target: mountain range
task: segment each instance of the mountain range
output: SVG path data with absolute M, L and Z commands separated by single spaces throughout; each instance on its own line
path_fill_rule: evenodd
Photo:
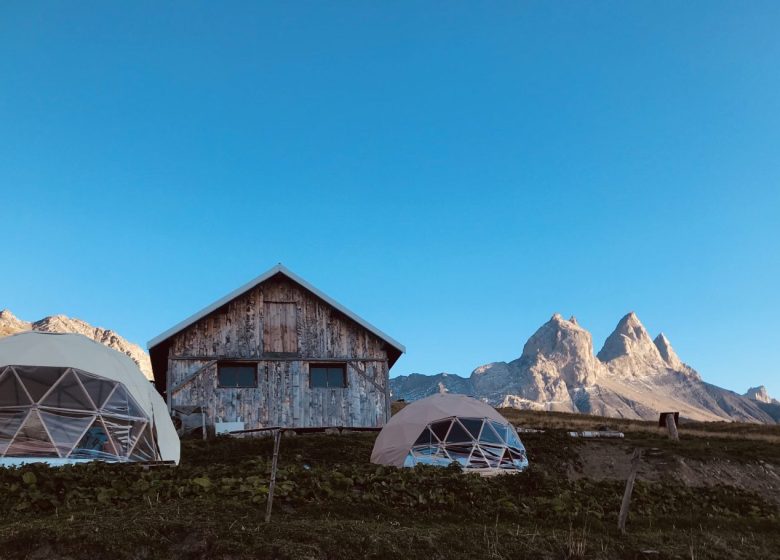
M 144 375 L 151 380 L 153 376 L 150 359 L 147 353 L 138 345 L 130 342 L 111 330 L 95 327 L 81 320 L 60 315 L 49 316 L 34 322 L 29 322 L 18 319 L 8 309 L 0 311 L 0 337 L 31 330 L 56 333 L 75 333 L 84 335 L 93 340 L 127 355 L 136 362 Z
M 448 392 L 472 395 L 498 407 L 569 412 L 638 419 L 656 420 L 660 411 L 679 411 L 684 418 L 702 421 L 738 421 L 772 423 L 780 423 L 780 402 L 770 397 L 763 386 L 752 388 L 743 395 L 704 382 L 698 372 L 682 361 L 663 332 L 653 339 L 633 311 L 622 318 L 599 352 L 594 354 L 592 335 L 572 317 L 568 321 L 557 313 L 536 331 L 526 343 L 520 357 L 510 362 L 493 362 L 476 368 L 468 378 L 446 373 L 434 375 L 411 374 L 390 379 L 393 398 L 411 401 L 439 392 Z

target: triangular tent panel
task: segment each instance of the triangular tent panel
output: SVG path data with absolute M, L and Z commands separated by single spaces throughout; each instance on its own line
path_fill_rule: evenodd
M 31 410 L 20 429 L 6 450 L 6 456 L 29 456 L 33 457 L 40 456 L 59 456 L 56 449 L 49 436 L 36 410 Z
M 90 411 L 94 410 L 94 406 L 86 392 L 82 386 L 75 373 L 71 370 L 67 370 L 57 382 L 48 394 L 41 402 L 41 406 L 63 409 Z
M 78 375 L 80 381 L 90 397 L 94 406 L 99 409 L 102 408 L 108 398 L 116 385 L 116 383 L 93 376 L 87 375 L 80 372 Z
M 47 367 L 19 366 L 15 366 L 14 369 L 27 390 L 28 393 L 34 402 L 39 402 L 44 396 L 60 378 L 64 372 L 61 368 Z
M 0 409 L 0 456 L 2 456 L 19 430 L 28 413 L 28 409 Z
M 23 386 L 12 368 L 9 367 L 4 369 L 0 375 L 0 407 L 7 406 L 22 406 L 31 404 L 31 401 Z
M 67 457 L 78 441 L 82 438 L 84 433 L 93 422 L 95 418 L 94 414 L 87 414 L 69 413 L 61 411 L 54 412 L 40 409 L 39 413 L 48 433 L 51 437 L 61 456 Z

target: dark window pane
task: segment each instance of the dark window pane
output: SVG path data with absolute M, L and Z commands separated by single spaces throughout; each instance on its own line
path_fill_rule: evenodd
M 63 408 L 90 411 L 94 411 L 95 408 L 73 371 L 69 370 L 61 377 L 59 381 L 52 390 L 40 404 L 48 407 Z
M 447 443 L 455 443 L 468 442 L 473 441 L 470 435 L 460 424 L 457 420 L 455 420 L 446 439 Z
M 346 387 L 345 376 L 345 372 L 343 367 L 329 367 L 328 370 L 328 387 Z
M 310 370 L 311 387 L 328 387 L 328 372 L 327 368 L 321 367 L 311 367 Z
M 87 375 L 82 373 L 78 373 L 79 379 L 95 405 L 98 408 L 102 408 L 114 387 L 115 383 L 111 381 Z
M 58 454 L 45 429 L 36 410 L 32 410 L 29 414 L 24 424 L 17 434 L 13 441 L 8 447 L 6 451 L 6 456 L 11 457 L 42 456 L 49 456 L 58 457 Z
M 62 375 L 66 371 L 62 368 L 52 367 L 24 366 L 15 366 L 14 368 L 19 378 L 25 386 L 33 401 L 38 402 Z
M 256 366 L 253 364 L 219 364 L 218 369 L 218 381 L 220 387 L 256 387 Z
M 507 432 L 507 425 L 492 421 L 491 422 L 492 426 L 503 442 L 506 442 Z
M 464 427 L 473 435 L 473 439 L 478 439 L 483 422 L 483 419 L 467 418 L 459 418 L 459 420 Z
M 14 406 L 27 405 L 32 404 L 30 400 L 18 379 L 12 368 L 8 367 L 4 373 L 0 373 L 0 406 Z
M 491 423 L 485 421 L 483 428 L 480 439 L 481 442 L 500 444 L 504 443 L 503 439 L 498 436 L 495 431 L 491 426 Z
M 309 365 L 310 375 L 310 380 L 311 387 L 332 388 L 342 388 L 346 387 L 346 377 L 345 366 L 341 365 Z
M 452 422 L 450 419 L 445 420 L 436 422 L 429 425 L 432 431 L 439 439 L 439 440 L 444 441 L 446 435 L 449 429 Z
M 4 409 L 0 410 L 0 456 L 2 456 L 22 424 L 28 413 L 28 408 L 23 409 Z
M 431 434 L 427 426 L 422 432 L 413 445 L 419 445 L 430 444 L 436 441 Z

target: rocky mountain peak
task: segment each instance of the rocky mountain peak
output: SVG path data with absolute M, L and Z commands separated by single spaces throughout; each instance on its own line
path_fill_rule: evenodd
M 576 321 L 565 320 L 561 315 L 556 313 L 550 320 L 539 328 L 529 339 L 524 346 L 520 360 L 529 363 L 542 359 L 550 362 L 567 384 L 590 384 L 594 382 L 599 366 L 593 354 L 592 338 L 589 332 L 581 327 Z
M 610 334 L 601 350 L 598 354 L 598 358 L 603 362 L 608 362 L 626 356 L 654 363 L 664 362 L 658 349 L 638 317 L 634 312 L 630 312 L 619 321 L 614 331 Z
M 653 341 L 661 356 L 671 369 L 682 370 L 684 365 L 677 355 L 670 342 L 664 333 L 660 333 Z
M 772 404 L 773 403 L 779 403 L 779 401 L 770 397 L 765 386 L 761 385 L 760 386 L 754 387 L 748 389 L 744 396 L 746 397 L 760 402 Z

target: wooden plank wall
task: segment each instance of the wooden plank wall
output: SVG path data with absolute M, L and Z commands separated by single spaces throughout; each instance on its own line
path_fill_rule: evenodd
M 383 341 L 288 279 L 269 280 L 181 332 L 173 339 L 169 352 L 170 386 L 174 386 L 202 367 L 204 370 L 170 397 L 173 405 L 206 406 L 210 422 L 217 420 L 234 421 L 240 419 L 250 428 L 277 425 L 296 427 L 335 426 L 381 426 L 386 420 L 387 404 L 388 363 Z M 258 388 L 218 388 L 216 364 L 203 368 L 215 359 L 250 360 L 257 363 Z M 309 387 L 308 362 L 338 360 L 347 362 L 347 387 L 342 389 L 314 388 Z M 285 356 L 268 356 L 279 351 Z

